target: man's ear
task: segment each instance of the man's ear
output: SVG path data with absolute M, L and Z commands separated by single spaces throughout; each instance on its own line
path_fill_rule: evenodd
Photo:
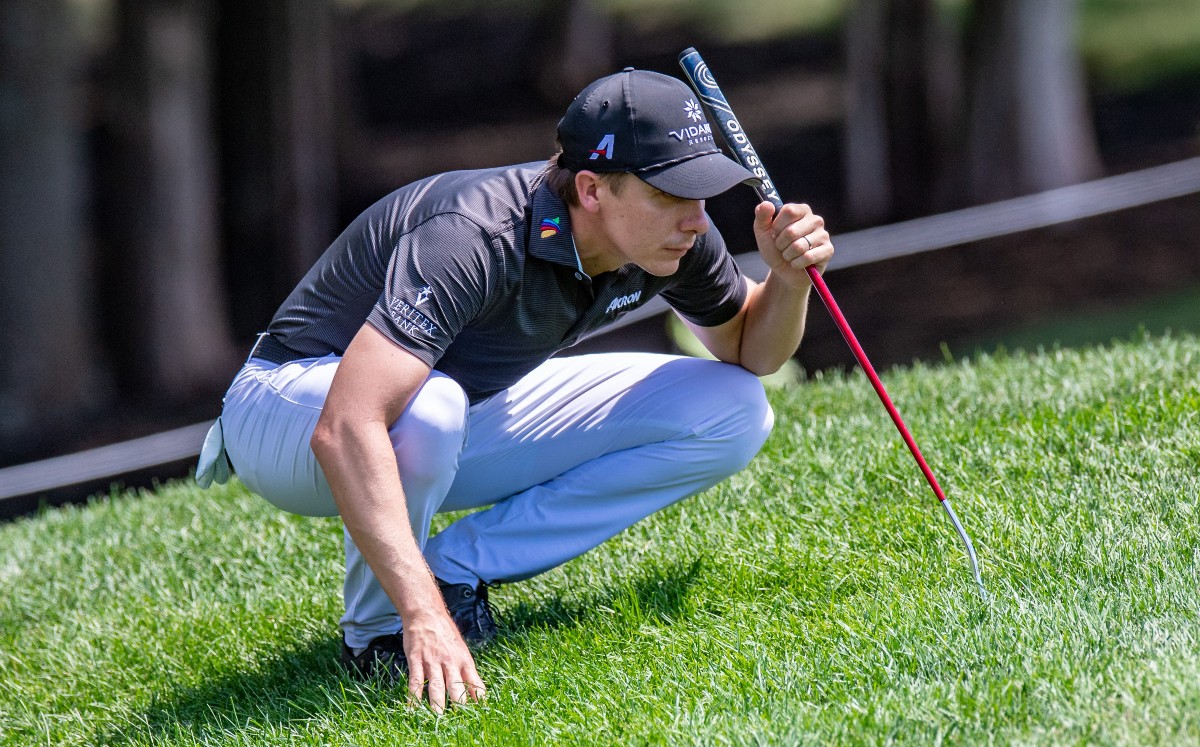
M 588 170 L 580 170 L 574 176 L 576 190 L 581 207 L 588 212 L 596 212 L 599 208 L 601 185 L 600 178 L 596 173 Z

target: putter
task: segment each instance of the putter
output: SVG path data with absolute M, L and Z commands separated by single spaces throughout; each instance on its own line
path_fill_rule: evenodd
M 695 49 L 690 47 L 679 54 L 679 63 L 715 125 L 719 127 L 729 148 L 743 165 L 761 180 L 761 185 L 755 188 L 761 199 L 771 202 L 777 211 L 784 205 L 776 188 L 707 65 Z M 987 600 L 987 593 L 982 581 L 974 546 L 887 392 L 816 267 L 808 266 L 807 274 L 859 364 L 864 371 L 929 484 L 951 521 L 965 547 L 973 575 L 983 598 Z

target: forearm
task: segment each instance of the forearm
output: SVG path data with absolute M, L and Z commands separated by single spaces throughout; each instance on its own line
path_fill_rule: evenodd
M 420 617 L 443 610 L 440 595 L 413 535 L 405 497 L 386 427 L 383 423 L 352 423 L 323 418 L 313 436 L 312 447 L 329 483 L 337 506 L 351 538 L 395 606 L 407 628 Z
M 813 213 L 807 205 L 789 203 L 776 210 L 770 202 L 765 201 L 756 206 L 754 229 L 759 251 L 770 270 L 764 282 L 754 287 L 744 309 L 744 325 L 740 337 L 739 360 L 742 366 L 761 376 L 775 372 L 794 354 L 804 333 L 808 301 L 812 285 L 808 272 L 814 267 L 820 273 L 833 257 L 834 249 L 821 217 Z
M 799 346 L 804 332 L 811 284 L 797 288 L 780 281 L 770 272 L 765 281 L 752 288 L 746 306 L 746 313 L 742 334 L 739 361 L 744 368 L 760 376 L 773 373 L 792 357 Z

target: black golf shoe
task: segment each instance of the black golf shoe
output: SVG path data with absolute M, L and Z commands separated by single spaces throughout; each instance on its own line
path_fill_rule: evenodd
M 397 633 L 380 636 L 371 640 L 367 647 L 359 654 L 355 655 L 353 651 L 346 643 L 343 636 L 340 660 L 343 666 L 352 674 L 366 680 L 378 679 L 388 684 L 395 684 L 407 678 L 408 668 L 406 656 L 404 651 L 402 633 Z
M 449 584 L 438 579 L 438 584 L 448 611 L 468 646 L 474 649 L 482 648 L 497 636 L 497 629 L 488 599 L 488 587 L 481 582 L 475 587 L 465 584 Z

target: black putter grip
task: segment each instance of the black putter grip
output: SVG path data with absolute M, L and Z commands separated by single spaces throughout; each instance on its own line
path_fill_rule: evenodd
M 783 202 L 758 155 L 721 90 L 709 68 L 695 48 L 690 47 L 679 54 L 679 62 L 690 84 L 699 97 L 715 126 L 719 128 L 728 146 L 742 165 L 761 180 L 761 185 L 755 189 L 761 199 L 771 202 L 778 211 Z

